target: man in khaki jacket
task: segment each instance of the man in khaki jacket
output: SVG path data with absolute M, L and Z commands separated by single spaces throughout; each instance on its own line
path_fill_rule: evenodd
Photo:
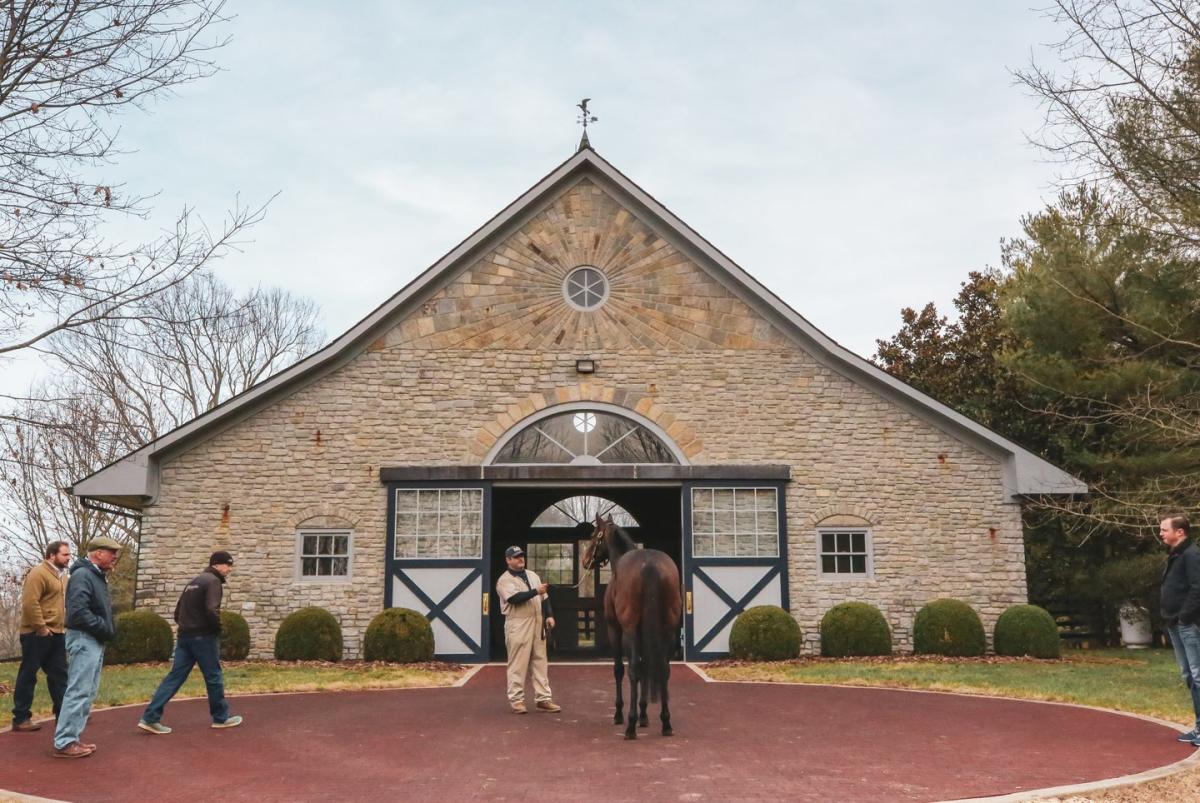
M 533 572 L 526 569 L 524 550 L 518 546 L 510 546 L 504 551 L 508 570 L 501 575 L 496 585 L 502 613 L 505 617 L 505 639 L 508 657 L 507 670 L 507 696 L 513 712 L 519 714 L 527 713 L 524 698 L 527 675 L 532 675 L 537 710 L 556 713 L 562 709 L 553 702 L 547 672 L 546 629 L 553 629 L 555 623 L 548 596 L 549 587 Z
M 65 593 L 66 579 L 63 573 L 70 562 L 70 547 L 66 541 L 54 541 L 46 547 L 44 560 L 30 570 L 23 583 L 20 625 L 19 629 L 22 658 L 15 683 L 12 728 L 13 732 L 30 732 L 40 730 L 41 725 L 33 722 L 31 710 L 39 669 L 45 673 L 55 717 L 59 716 L 68 676 L 68 667 L 65 646 Z

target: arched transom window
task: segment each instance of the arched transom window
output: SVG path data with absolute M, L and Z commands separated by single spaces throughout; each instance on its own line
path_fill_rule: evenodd
M 601 409 L 584 408 L 552 414 L 528 425 L 505 442 L 492 461 L 493 464 L 544 464 L 596 465 L 627 464 L 676 464 L 680 462 L 660 437 L 644 425 L 624 416 Z

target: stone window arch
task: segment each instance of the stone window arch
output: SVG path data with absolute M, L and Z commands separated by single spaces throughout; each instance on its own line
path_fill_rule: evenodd
M 549 407 L 526 418 L 497 441 L 485 459 L 485 465 L 582 465 L 687 464 L 684 454 L 658 425 L 628 409 L 599 402 L 580 402 Z

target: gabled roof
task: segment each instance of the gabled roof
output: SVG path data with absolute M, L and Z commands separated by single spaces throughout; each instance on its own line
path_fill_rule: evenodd
M 158 461 L 234 424 L 268 404 L 348 362 L 370 342 L 498 240 L 525 223 L 562 192 L 586 176 L 619 199 L 646 223 L 725 285 L 790 334 L 805 350 L 827 367 L 870 388 L 956 438 L 998 457 L 1004 463 L 1005 491 L 1009 496 L 1087 493 L 1086 485 L 1043 459 L 906 384 L 829 338 L 589 147 L 582 148 L 343 335 L 319 351 L 71 486 L 72 494 L 138 509 L 158 494 Z

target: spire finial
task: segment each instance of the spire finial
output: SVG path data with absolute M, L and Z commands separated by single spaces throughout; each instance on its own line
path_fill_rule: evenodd
M 585 149 L 592 149 L 587 134 L 587 127 L 589 123 L 598 122 L 598 117 L 591 115 L 588 105 L 590 98 L 585 98 L 576 106 L 581 110 L 577 121 L 583 128 L 582 136 L 577 151 L 581 151 Z

